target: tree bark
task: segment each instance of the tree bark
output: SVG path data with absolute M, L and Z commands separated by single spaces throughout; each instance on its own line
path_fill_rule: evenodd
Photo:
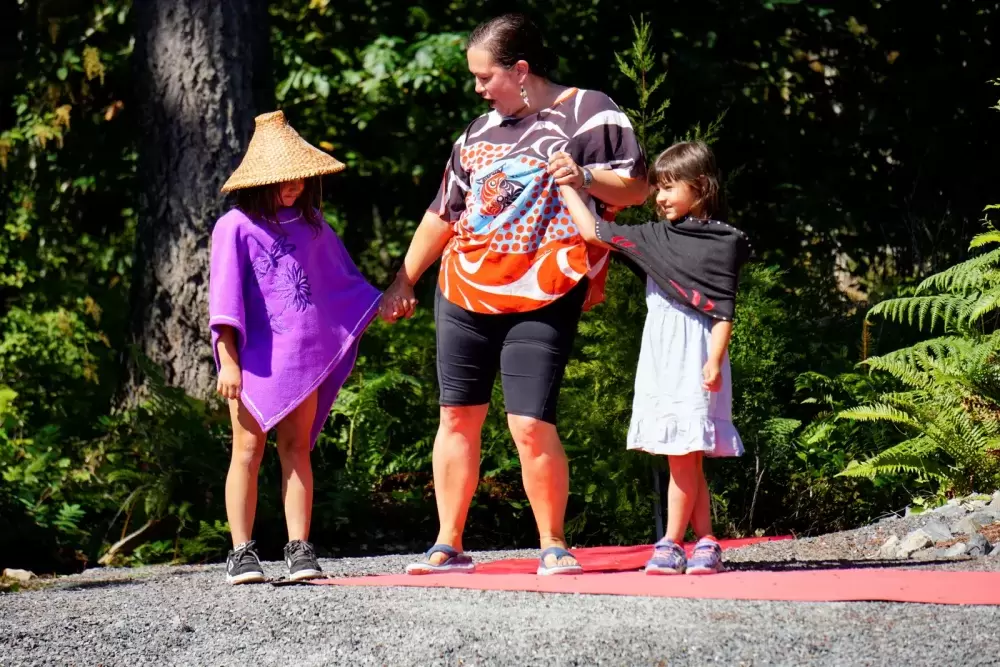
M 255 116 L 271 103 L 267 10 L 265 0 L 143 0 L 133 5 L 137 32 L 136 51 L 139 146 L 138 172 L 140 195 L 131 309 L 135 352 L 148 358 L 163 370 L 166 382 L 202 399 L 212 394 L 215 372 L 210 349 L 207 310 L 210 236 L 213 223 L 227 207 L 219 189 L 237 164 L 249 140 Z M 125 399 L 128 403 L 142 383 L 133 358 Z

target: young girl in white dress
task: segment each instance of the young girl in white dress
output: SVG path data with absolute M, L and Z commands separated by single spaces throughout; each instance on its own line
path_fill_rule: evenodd
M 566 186 L 561 188 L 564 201 L 585 240 L 622 253 L 647 273 L 646 297 L 647 311 L 636 378 L 632 418 L 626 447 L 668 457 L 670 475 L 666 536 L 656 544 L 645 570 L 647 574 L 710 574 L 722 570 L 721 549 L 713 534 L 710 513 L 710 495 L 703 469 L 703 457 L 730 457 L 743 455 L 743 444 L 732 422 L 732 388 L 728 351 L 739 269 L 749 256 L 750 246 L 744 233 L 718 220 L 724 215 L 718 170 L 711 150 L 701 142 L 683 142 L 670 147 L 657 158 L 649 173 L 649 183 L 657 189 L 655 200 L 663 221 L 627 226 L 598 219 L 578 191 Z M 687 560 L 682 543 L 689 523 L 698 540 L 691 558 Z

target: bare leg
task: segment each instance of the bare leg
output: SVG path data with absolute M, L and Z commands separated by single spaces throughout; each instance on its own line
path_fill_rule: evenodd
M 276 427 L 279 457 L 282 471 L 282 493 L 289 541 L 300 540 L 308 540 L 313 502 L 313 478 L 310 459 L 311 431 L 315 417 L 318 394 L 314 392 L 282 420 Z
M 668 456 L 670 475 L 668 494 L 668 511 L 666 537 L 678 544 L 683 543 L 686 530 L 695 508 L 704 478 L 701 472 L 701 453 L 676 456 Z
M 231 464 L 227 475 L 225 494 L 227 515 L 234 547 L 250 540 L 255 516 L 257 497 L 258 474 L 266 443 L 266 434 L 262 432 L 258 424 L 239 399 L 229 401 L 233 432 Z
M 555 425 L 535 418 L 508 414 L 508 424 L 519 453 L 522 469 L 523 484 L 533 512 L 539 532 L 541 549 L 545 549 L 552 546 L 567 547 L 564 532 L 564 522 L 569 490 L 569 475 L 568 462 Z M 576 560 L 568 556 L 557 560 L 550 556 L 546 563 L 549 567 L 577 565 Z
M 699 488 L 697 498 L 691 516 L 691 526 L 698 539 L 706 536 L 713 537 L 713 531 L 711 519 L 711 497 L 703 469 L 704 457 L 703 453 L 697 453 L 698 462 L 697 467 L 699 482 Z
M 438 511 L 440 528 L 436 543 L 448 545 L 459 551 L 463 550 L 462 538 L 470 504 L 478 485 L 481 445 L 481 431 L 488 409 L 488 404 L 472 406 L 441 406 L 440 411 L 440 422 L 434 445 L 433 456 L 433 470 L 436 502 Z M 432 555 L 430 562 L 439 565 L 448 558 L 445 554 L 437 553 Z

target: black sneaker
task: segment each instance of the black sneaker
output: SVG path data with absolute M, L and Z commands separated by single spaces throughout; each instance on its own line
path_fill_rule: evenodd
M 264 582 L 266 578 L 258 555 L 255 550 L 255 541 L 251 540 L 229 552 L 227 560 L 227 582 L 232 585 Z
M 285 562 L 289 573 L 288 577 L 290 581 L 298 581 L 322 577 L 323 573 L 318 563 L 312 544 L 302 540 L 293 540 L 284 547 Z

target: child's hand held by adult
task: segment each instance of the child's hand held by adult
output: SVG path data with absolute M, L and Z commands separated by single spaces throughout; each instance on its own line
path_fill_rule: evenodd
M 409 318 L 414 314 L 417 303 L 412 285 L 402 277 L 398 276 L 383 295 L 379 308 L 379 315 L 382 320 L 388 323 L 394 323 L 401 317 Z
M 548 164 L 547 172 L 554 177 L 556 184 L 560 186 L 569 186 L 575 189 L 581 188 L 584 183 L 584 177 L 582 169 L 568 153 L 562 152 L 554 153 Z

